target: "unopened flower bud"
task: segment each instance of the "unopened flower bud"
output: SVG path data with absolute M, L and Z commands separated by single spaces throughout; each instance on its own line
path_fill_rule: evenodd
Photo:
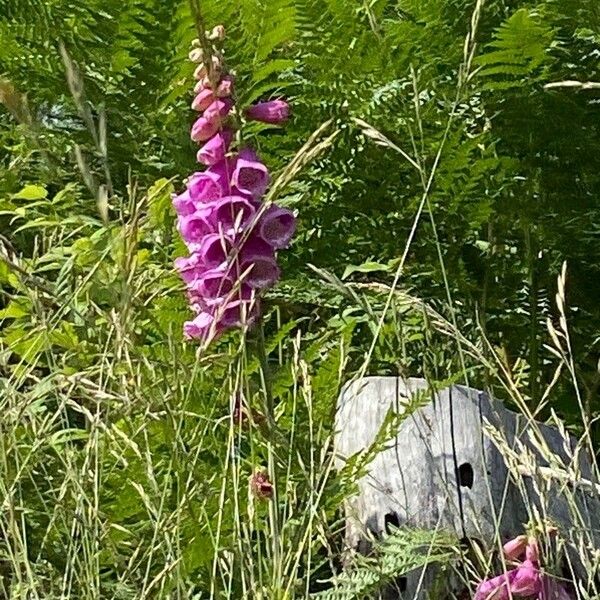
M 192 48 L 198 48 L 201 46 L 200 41 L 198 38 L 196 38 L 192 40 L 191 44 Z
M 199 48 L 194 48 L 189 52 L 188 56 L 189 60 L 195 63 L 199 63 L 203 61 L 204 52 L 203 52 L 202 48 L 197 47 Z
M 506 558 L 512 561 L 517 560 L 521 558 L 525 552 L 528 541 L 527 535 L 520 535 L 515 538 L 511 540 L 504 544 L 503 548 L 503 552 Z
M 218 40 L 222 41 L 225 37 L 225 29 L 223 25 L 218 25 L 214 27 L 212 31 L 206 33 L 209 40 Z
M 205 63 L 200 63 L 194 72 L 194 78 L 198 80 L 202 80 L 209 75 L 208 69 Z M 219 56 L 214 55 L 211 57 L 212 67 L 213 71 L 220 72 L 222 67 L 222 63 Z
M 250 490 L 253 496 L 262 500 L 267 500 L 272 498 L 274 490 L 273 491 L 273 486 L 269 479 L 268 472 L 257 470 L 249 479 Z

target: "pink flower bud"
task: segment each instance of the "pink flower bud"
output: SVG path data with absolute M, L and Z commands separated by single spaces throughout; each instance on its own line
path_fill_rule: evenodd
M 193 141 L 198 142 L 206 141 L 217 133 L 221 126 L 221 118 L 207 118 L 203 116 L 197 119 L 193 125 L 190 136 Z
M 221 81 L 218 86 L 216 92 L 216 97 L 226 97 L 230 96 L 233 90 L 233 78 L 230 76 L 225 76 Z
M 197 80 L 202 80 L 209 75 L 206 63 L 200 63 L 196 68 L 194 72 L 194 78 Z M 222 65 L 220 57 L 215 55 L 211 56 L 212 68 L 214 72 L 220 72 Z
M 215 99 L 215 95 L 212 89 L 208 88 L 203 88 L 198 92 L 193 101 L 191 107 L 194 110 L 198 111 L 202 111 L 206 110 Z
M 272 498 L 274 493 L 273 486 L 266 471 L 261 471 L 257 471 L 250 477 L 249 482 L 250 490 L 253 496 L 261 500 L 268 500 Z
M 215 99 L 206 109 L 203 116 L 208 119 L 225 118 L 231 110 L 233 106 L 233 101 L 229 98 Z
M 290 115 L 290 111 L 288 103 L 282 100 L 274 100 L 256 104 L 248 108 L 245 113 L 248 118 L 254 120 L 272 124 L 281 124 L 287 121 Z
M 238 155 L 232 175 L 231 180 L 231 185 L 242 193 L 250 196 L 255 199 L 260 198 L 267 189 L 270 179 L 267 168 L 264 164 L 259 161 L 255 153 L 249 149 L 243 149 Z
M 211 32 L 207 32 L 207 36 L 209 40 L 218 40 L 222 41 L 225 37 L 225 29 L 223 25 L 218 25 L 213 28 Z
M 524 555 L 528 539 L 526 535 L 520 535 L 504 544 L 503 548 L 503 552 L 505 556 L 508 560 L 514 561 L 519 559 Z
M 197 160 L 201 163 L 210 166 L 222 161 L 226 155 L 233 139 L 233 131 L 229 129 L 225 129 L 222 131 L 217 133 L 207 142 L 200 149 L 197 154 Z
M 195 47 L 189 52 L 188 56 L 189 60 L 195 63 L 199 63 L 203 61 L 203 50 L 199 47 Z
M 288 246 L 295 231 L 295 218 L 292 212 L 286 209 L 273 205 L 259 218 L 258 231 L 262 239 L 275 249 L 281 249 Z

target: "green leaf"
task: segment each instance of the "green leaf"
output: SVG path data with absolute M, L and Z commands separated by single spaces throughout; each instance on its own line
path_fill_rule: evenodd
M 47 198 L 48 192 L 44 187 L 36 185 L 26 185 L 21 191 L 11 197 L 15 199 L 32 200 L 38 200 Z

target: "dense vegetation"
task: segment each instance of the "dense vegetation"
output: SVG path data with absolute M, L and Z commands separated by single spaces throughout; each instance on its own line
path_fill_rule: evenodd
M 460 381 L 523 405 L 543 419 L 556 411 L 575 435 L 590 429 L 594 441 L 600 408 L 600 4 L 589 0 L 364 0 L 201 0 L 203 22 L 227 27 L 227 61 L 235 70 L 243 103 L 285 94 L 293 106 L 293 120 L 284 128 L 251 125 L 246 132 L 275 173 L 283 174 L 276 189 L 278 202 L 297 211 L 300 228 L 291 249 L 281 254 L 283 280 L 264 300 L 264 323 L 245 337 L 234 331 L 202 353 L 182 338 L 181 326 L 189 312 L 172 260 L 182 254 L 170 197 L 196 165 L 189 135 L 192 68 L 186 57 L 197 27 L 188 1 L 130 0 L 4 0 L 0 12 L 0 449 L 0 595 L 7 598 L 304 597 L 323 588 L 341 563 L 341 503 L 376 447 L 336 476 L 330 450 L 335 403 L 341 385 L 357 373 L 423 376 L 434 382 Z M 266 469 L 276 486 L 270 502 L 249 496 L 247 480 L 258 469 Z M 570 335 L 548 336 L 548 321 L 562 331 L 563 295 L 556 304 L 557 278 L 567 262 L 566 305 Z

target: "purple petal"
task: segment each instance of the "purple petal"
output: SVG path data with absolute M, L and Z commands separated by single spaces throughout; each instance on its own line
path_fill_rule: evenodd
M 292 212 L 286 209 L 273 205 L 264 213 L 260 219 L 258 228 L 261 238 L 276 249 L 281 249 L 288 246 L 295 231 L 295 218 Z

